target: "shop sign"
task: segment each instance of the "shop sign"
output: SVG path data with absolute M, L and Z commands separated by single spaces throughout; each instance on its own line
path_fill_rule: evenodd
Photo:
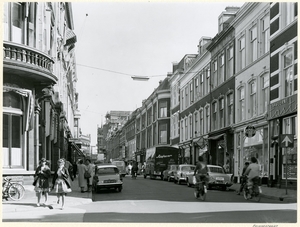
M 280 117 L 292 113 L 297 112 L 297 93 L 296 95 L 290 96 L 269 105 L 268 117 L 267 118 L 268 120 Z
M 256 130 L 254 126 L 250 125 L 249 125 L 245 128 L 244 133 L 245 131 L 245 136 L 247 137 L 251 137 L 255 136 L 256 132 Z

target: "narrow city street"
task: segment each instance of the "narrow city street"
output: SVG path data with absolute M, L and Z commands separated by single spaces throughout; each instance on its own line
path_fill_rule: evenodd
M 184 184 L 178 185 L 171 182 L 162 181 L 159 179 L 153 180 L 139 176 L 136 180 L 132 179 L 127 175 L 124 179 L 124 187 L 121 193 L 113 190 L 103 190 L 97 193 L 93 193 L 93 204 L 81 205 L 80 208 L 86 210 L 83 219 L 84 222 L 120 222 L 165 223 L 296 223 L 296 204 L 290 204 L 265 198 L 261 198 L 259 203 L 252 201 L 247 201 L 240 195 L 236 195 L 234 191 L 209 190 L 205 201 L 201 201 L 194 198 L 193 189 Z

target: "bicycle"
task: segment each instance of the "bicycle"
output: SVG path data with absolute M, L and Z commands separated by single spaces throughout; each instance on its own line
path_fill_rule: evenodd
M 246 185 L 246 187 L 244 187 L 243 194 L 245 199 L 248 200 L 252 199 L 257 202 L 259 202 L 261 198 L 260 194 L 262 193 L 261 187 L 259 185 L 259 178 L 257 177 L 252 179 L 253 183 L 252 189 L 250 193 L 250 190 L 251 186 Z
M 25 188 L 20 184 L 15 182 L 11 182 L 12 179 L 9 179 L 5 177 L 4 179 L 3 177 L 2 192 L 2 199 L 8 200 L 8 198 L 9 198 L 15 201 L 21 200 L 24 197 L 25 193 Z
M 207 191 L 205 183 L 205 177 L 203 176 L 200 177 L 200 182 L 196 182 L 196 178 L 194 175 L 195 187 L 194 195 L 197 200 L 200 196 L 200 198 L 203 202 L 206 198 Z

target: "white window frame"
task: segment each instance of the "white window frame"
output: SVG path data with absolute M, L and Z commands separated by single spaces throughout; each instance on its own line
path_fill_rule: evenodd
M 223 52 L 219 57 L 219 70 L 218 77 L 219 75 L 218 81 L 218 85 L 222 84 L 225 80 L 225 66 L 224 68 L 225 62 L 225 57 Z
M 218 104 L 216 100 L 212 102 L 212 126 L 211 124 L 212 130 L 214 130 L 218 129 L 218 125 L 217 127 L 218 122 L 217 117 L 218 119 Z
M 294 66 L 295 62 L 294 57 L 294 49 L 293 45 L 289 45 L 281 54 L 281 65 L 280 63 L 281 68 L 280 72 L 283 86 L 281 86 L 283 90 L 282 91 L 282 98 L 290 96 L 296 94 L 297 90 L 295 92 L 295 81 L 296 77 L 294 74 Z M 285 66 L 285 56 L 289 55 L 287 54 L 291 54 L 291 64 L 290 64 L 287 66 Z M 289 75 L 286 74 L 286 73 L 289 69 Z
M 245 120 L 245 106 L 246 108 L 245 103 L 245 88 L 246 87 L 242 86 L 238 89 L 238 94 L 239 98 L 238 96 L 239 103 L 238 106 L 239 104 L 238 115 L 238 120 L 240 121 Z
M 256 60 L 257 60 L 258 56 L 258 36 L 257 25 L 255 25 L 249 30 L 250 42 L 250 61 L 253 62 Z
M 260 76 L 261 86 L 261 92 L 262 92 L 260 96 L 261 98 L 258 99 L 260 103 L 259 107 L 260 106 L 261 106 L 260 111 L 261 114 L 266 113 L 267 113 L 268 106 L 269 102 L 269 82 L 270 78 L 269 73 L 264 73 L 264 74 Z
M 227 50 L 228 61 L 226 62 L 228 62 L 227 65 L 227 78 L 229 78 L 233 76 L 234 72 L 234 52 L 233 45 L 230 45 L 228 49 Z
M 261 20 L 261 35 L 262 33 L 261 42 L 261 46 L 262 54 L 269 52 L 269 48 L 270 30 L 270 18 L 269 14 L 266 14 Z
M 226 123 L 228 126 L 234 123 L 234 119 L 233 121 L 234 115 L 234 98 L 233 93 L 229 93 L 228 95 L 227 93 L 227 123 Z
M 254 79 L 249 82 L 249 97 L 250 103 L 249 108 L 250 112 L 249 110 L 250 117 L 252 117 L 256 116 L 257 112 L 257 81 Z
M 246 52 L 245 43 L 246 45 L 245 35 L 243 35 L 239 38 L 238 42 L 239 54 L 239 70 L 241 70 L 246 67 Z
M 199 112 L 199 127 L 200 135 L 203 135 L 204 133 L 204 110 L 201 108 Z
M 225 108 L 224 108 L 225 106 L 224 97 L 221 97 L 219 100 L 219 118 L 218 116 L 219 122 L 219 128 L 221 128 L 225 127 Z

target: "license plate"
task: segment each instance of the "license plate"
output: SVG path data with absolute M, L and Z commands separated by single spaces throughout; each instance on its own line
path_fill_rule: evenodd
M 117 181 L 115 180 L 105 180 L 102 182 L 107 183 L 115 183 Z
M 216 180 L 219 181 L 224 181 L 224 178 L 222 177 L 216 177 Z

